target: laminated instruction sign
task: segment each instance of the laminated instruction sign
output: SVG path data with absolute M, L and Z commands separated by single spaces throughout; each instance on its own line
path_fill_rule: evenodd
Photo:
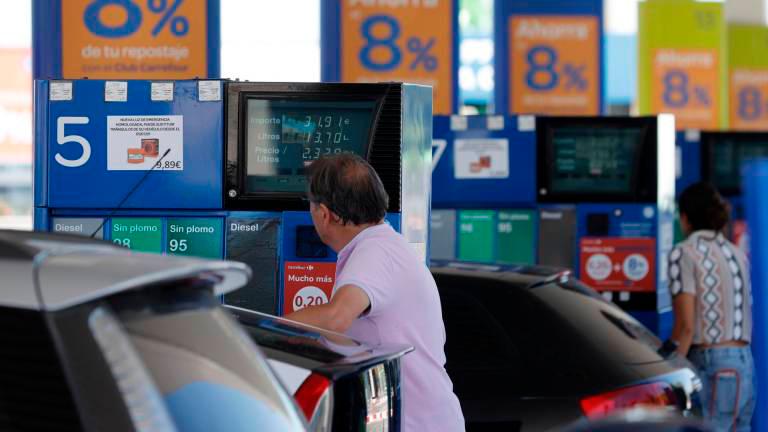
M 93 79 L 188 79 L 196 77 L 217 77 L 219 73 L 219 0 L 35 0 L 34 15 L 35 34 L 41 35 L 35 49 L 35 78 L 72 79 L 86 77 Z
M 107 116 L 108 128 L 107 138 L 108 158 L 108 170 L 148 170 L 153 168 L 157 170 L 183 170 L 184 151 L 183 153 L 183 115 L 170 115 L 168 116 Z
M 763 26 L 745 25 L 730 25 L 728 29 L 729 51 L 730 109 L 730 128 L 734 130 L 751 131 L 768 131 L 768 55 L 768 28 Z
M 639 4 L 639 106 L 641 114 L 671 113 L 675 115 L 677 129 L 718 129 L 727 125 L 726 36 L 722 4 L 697 2 L 692 0 L 648 0 Z
M 457 139 L 454 143 L 454 178 L 459 179 L 504 179 L 509 177 L 509 141 L 505 139 Z
M 600 107 L 600 23 L 597 16 L 514 15 L 509 18 L 509 53 L 510 65 L 509 88 L 510 112 L 517 114 L 589 115 L 598 115 Z
M 324 0 L 322 33 L 323 45 L 323 81 L 361 82 L 376 82 L 397 81 L 423 84 L 433 86 L 434 114 L 450 115 L 456 109 L 457 89 L 457 54 L 458 50 L 457 7 L 458 0 L 383 1 L 373 0 Z

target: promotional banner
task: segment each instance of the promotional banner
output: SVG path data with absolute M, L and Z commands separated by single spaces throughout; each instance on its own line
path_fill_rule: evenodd
M 495 18 L 495 27 L 496 112 L 508 112 L 514 114 L 575 115 L 600 115 L 602 106 L 603 74 L 601 66 L 603 57 L 602 28 L 603 1 L 599 0 L 542 0 L 534 2 L 521 0 L 496 1 Z
M 608 237 L 604 238 L 582 238 L 580 244 L 580 253 L 581 279 L 588 285 L 600 291 L 655 292 L 656 288 L 656 241 L 652 238 L 629 238 Z
M 33 6 L 34 26 L 35 78 L 70 79 L 86 77 L 93 79 L 179 79 L 219 77 L 219 0 L 76 0 L 56 1 L 36 0 Z
M 32 96 L 29 90 L 31 83 L 30 77 L 31 55 L 29 48 L 1 48 L 0 53 L 0 66 L 3 72 L 3 79 L 0 83 L 0 164 L 30 164 L 32 160 L 33 117 L 32 112 Z
M 286 262 L 284 268 L 284 294 L 283 315 L 289 314 L 304 308 L 304 307 L 328 303 L 332 295 L 335 278 L 336 264 L 327 262 Z
M 729 52 L 730 106 L 730 126 L 731 130 L 756 131 L 768 131 L 768 55 L 768 27 L 749 25 L 729 25 L 728 30 Z
M 640 114 L 645 115 L 663 113 L 675 114 L 677 129 L 719 129 L 727 126 L 727 83 L 726 79 L 727 47 L 723 5 L 719 3 L 703 3 L 690 0 L 648 0 L 639 4 L 639 46 L 638 99 Z
M 510 112 L 520 114 L 583 115 L 599 115 L 600 42 L 599 19 L 593 16 L 511 16 L 509 23 L 509 39 L 511 67 L 509 98 L 512 102 Z
M 379 2 L 352 0 L 323 0 L 322 5 L 321 46 L 322 44 L 322 81 L 364 82 L 398 81 L 425 84 L 433 87 L 434 113 L 444 115 L 455 113 L 458 107 L 458 41 L 457 0 L 434 0 L 414 2 Z

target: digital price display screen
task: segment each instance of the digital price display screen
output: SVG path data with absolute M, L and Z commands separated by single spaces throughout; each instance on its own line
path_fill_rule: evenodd
M 750 160 L 761 158 L 768 158 L 768 134 L 763 135 L 759 134 L 715 134 L 710 137 L 711 148 L 709 152 L 710 164 L 708 179 L 725 195 L 735 195 L 740 193 L 742 180 L 741 171 L 743 165 Z
M 262 99 L 251 98 L 247 100 L 246 119 L 247 123 L 246 142 L 246 192 L 304 192 L 306 188 L 306 168 L 321 156 L 346 153 L 353 153 L 365 157 L 371 128 L 374 120 L 377 101 L 321 101 Z
M 552 159 L 548 163 L 550 170 L 550 193 L 559 193 L 631 194 L 639 165 L 638 161 L 644 137 L 644 128 L 608 127 L 561 127 L 553 129 L 550 143 Z

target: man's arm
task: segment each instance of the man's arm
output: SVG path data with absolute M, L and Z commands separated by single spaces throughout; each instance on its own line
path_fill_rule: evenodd
M 342 333 L 346 332 L 350 327 L 354 321 L 366 311 L 370 305 L 370 301 L 367 294 L 360 288 L 350 284 L 340 287 L 328 304 L 326 304 L 306 307 L 298 311 L 285 316 L 285 318 L 331 331 Z

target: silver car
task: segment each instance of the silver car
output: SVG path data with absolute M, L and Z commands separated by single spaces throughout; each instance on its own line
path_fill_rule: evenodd
M 0 430 L 23 431 L 281 431 L 305 431 L 306 425 L 302 413 L 268 366 L 258 348 L 220 305 L 217 297 L 242 286 L 250 276 L 249 268 L 232 262 L 174 258 L 135 253 L 100 241 L 51 234 L 0 231 Z

